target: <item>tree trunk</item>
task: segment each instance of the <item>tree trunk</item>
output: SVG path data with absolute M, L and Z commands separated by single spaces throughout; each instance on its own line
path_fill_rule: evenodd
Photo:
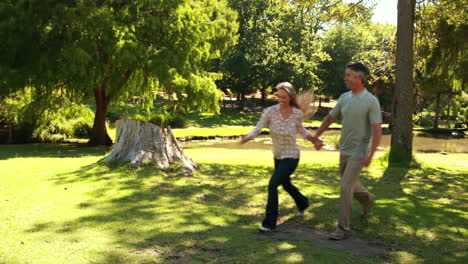
M 436 129 L 438 128 L 438 124 L 440 108 L 440 101 L 441 93 L 437 93 L 436 100 L 435 114 L 434 119 L 434 123 L 433 128 Z
M 12 123 L 11 122 L 8 126 L 8 136 L 7 143 L 9 144 L 13 143 L 13 128 L 14 124 Z
M 240 94 L 240 100 L 238 100 L 238 110 L 242 111 L 243 109 L 244 111 L 245 103 L 245 94 L 246 93 L 242 92 Z
M 96 112 L 90 139 L 88 144 L 94 146 L 99 145 L 103 145 L 108 146 L 112 145 L 112 141 L 107 132 L 106 125 L 106 121 L 110 100 L 110 96 L 106 95 L 106 91 L 101 87 L 95 90 Z
M 392 131 L 391 145 L 389 161 L 391 165 L 397 163 L 401 163 L 410 164 L 412 157 L 412 146 L 413 136 L 412 131 L 413 127 L 412 118 L 414 101 L 413 103 L 413 55 L 414 16 L 415 12 L 415 0 L 398 0 L 397 44 L 396 55 L 395 105 L 394 127 Z
M 263 87 L 261 89 L 261 99 L 264 106 L 266 103 L 267 96 L 266 93 L 266 89 L 267 88 Z
M 451 96 L 450 94 L 446 97 L 448 97 L 447 102 L 447 125 L 450 130 L 450 122 L 451 118 L 450 113 L 450 108 Z
M 135 167 L 139 167 L 148 161 L 152 161 L 163 169 L 167 169 L 173 162 L 182 162 L 185 172 L 189 173 L 198 168 L 198 164 L 193 161 L 184 151 L 172 133 L 170 128 L 165 129 L 150 123 L 137 120 L 119 120 L 116 122 L 117 130 L 117 135 L 116 142 L 112 151 L 107 157 L 103 159 L 103 162 L 108 162 L 112 160 L 118 160 L 129 161 Z

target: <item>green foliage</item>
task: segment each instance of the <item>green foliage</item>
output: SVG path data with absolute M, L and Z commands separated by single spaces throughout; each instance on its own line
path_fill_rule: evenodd
M 168 121 L 168 125 L 172 128 L 185 128 L 187 125 L 187 121 L 185 117 L 183 115 L 179 114 L 171 115 Z
M 129 119 L 140 120 L 142 121 L 151 123 L 161 127 L 165 127 L 169 126 L 172 128 L 183 128 L 187 126 L 187 122 L 186 117 L 180 114 L 163 114 L 159 113 L 151 115 L 145 115 L 137 113 L 136 114 L 130 115 L 125 115 L 120 118 L 125 119 Z
M 167 125 L 167 115 L 161 114 L 156 114 L 149 118 L 149 122 L 161 127 L 166 127 Z
M 413 116 L 413 124 L 418 126 L 430 128 L 431 127 L 433 127 L 433 121 L 434 117 L 433 116 L 430 112 L 425 111 Z
M 0 74 L 5 77 L 0 85 L 2 90 L 7 87 L 22 88 L 27 84 L 40 88 L 41 95 L 46 97 L 59 88 L 65 88 L 66 96 L 74 101 L 95 97 L 96 101 L 97 116 L 106 116 L 105 111 L 110 103 L 124 100 L 136 95 L 143 96 L 149 108 L 156 95 L 156 91 L 162 89 L 168 93 L 177 95 L 177 102 L 189 109 L 219 111 L 217 103 L 221 95 L 214 82 L 222 75 L 209 69 L 213 60 L 219 57 L 221 52 L 235 41 L 234 34 L 237 30 L 236 13 L 227 7 L 225 0 L 126 1 L 68 1 L 52 0 L 47 2 L 19 0 L 3 2 L 0 6 L 0 13 L 4 19 L 0 23 L 0 38 L 7 40 L 0 48 Z M 105 123 L 101 121 L 94 126 L 104 127 Z
M 338 25 L 326 31 L 323 35 L 324 49 L 330 56 L 332 60 L 324 61 L 321 65 L 322 70 L 320 76 L 324 83 L 322 93 L 329 96 L 336 98 L 342 93 L 347 91 L 343 79 L 345 69 L 346 65 L 352 62 L 362 62 L 371 70 L 371 78 L 368 83 L 367 86 L 377 94 L 387 94 L 385 103 L 388 103 L 394 78 L 394 67 L 395 61 L 394 56 L 396 27 L 392 25 L 385 25 L 377 23 L 368 23 L 370 24 Z
M 290 81 L 300 90 L 315 90 L 321 82 L 317 75 L 318 64 L 329 57 L 323 52 L 322 44 L 314 28 L 310 26 L 312 17 L 308 12 L 312 12 L 308 6 L 295 3 L 291 1 L 261 1 L 231 0 L 229 5 L 239 13 L 239 39 L 238 44 L 225 53 L 222 59 L 221 66 L 225 74 L 220 84 L 223 90 L 231 90 L 243 96 L 247 93 L 260 89 L 263 94 L 270 88 L 280 81 Z
M 61 142 L 69 138 L 86 138 L 90 136 L 92 122 L 94 114 L 88 106 L 72 103 L 55 94 L 55 99 L 56 103 L 53 107 L 48 104 L 42 105 L 40 101 L 34 101 L 33 98 L 36 89 L 28 88 L 16 92 L 4 98 L 0 102 L 0 116 L 3 121 L 15 127 L 14 138 L 14 142 L 21 143 L 37 140 L 43 142 Z
M 468 19 L 466 15 L 466 5 L 461 1 L 435 0 L 418 2 L 416 13 L 416 26 L 415 45 L 416 49 L 415 60 L 415 72 L 416 70 L 415 86 L 420 96 L 419 101 L 419 112 L 428 108 L 436 100 L 446 101 L 450 100 L 455 96 L 459 101 L 461 92 L 467 93 L 467 77 L 466 70 L 468 63 L 466 40 Z M 437 117 L 441 116 L 443 110 L 438 104 L 436 107 L 432 107 Z
M 93 121 L 93 113 L 88 106 L 69 103 L 71 104 L 69 105 L 54 109 L 47 109 L 39 120 L 38 118 L 37 126 L 34 130 L 33 137 L 42 142 L 61 142 L 70 138 L 89 138 L 91 130 L 91 125 Z

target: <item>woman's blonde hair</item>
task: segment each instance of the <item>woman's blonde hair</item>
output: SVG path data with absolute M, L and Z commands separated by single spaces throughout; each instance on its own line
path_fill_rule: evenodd
M 281 82 L 276 85 L 277 90 L 283 89 L 287 92 L 291 99 L 290 101 L 290 105 L 299 109 L 303 112 L 304 116 L 304 120 L 308 119 L 314 115 L 317 109 L 314 104 L 314 95 L 312 91 L 306 91 L 302 92 L 297 95 L 294 88 L 292 84 L 288 82 Z

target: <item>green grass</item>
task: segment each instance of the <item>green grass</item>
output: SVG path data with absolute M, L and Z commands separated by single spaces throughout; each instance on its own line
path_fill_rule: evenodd
M 369 220 L 363 221 L 358 216 L 358 204 L 353 213 L 352 223 L 359 236 L 394 249 L 384 257 L 359 257 L 335 250 L 316 246 L 305 241 L 265 239 L 255 231 L 263 216 L 266 197 L 266 188 L 272 167 L 272 156 L 269 150 L 252 150 L 191 148 L 186 150 L 201 166 L 200 171 L 191 177 L 183 176 L 174 171 L 162 171 L 150 165 L 136 170 L 123 163 L 101 164 L 96 163 L 110 151 L 105 148 L 91 148 L 69 145 L 36 144 L 32 145 L 1 145 L 0 150 L 0 166 L 2 173 L 0 179 L 0 264 L 97 263 L 192 263 L 466 263 L 467 216 L 466 207 L 467 194 L 468 154 L 418 154 L 417 159 L 423 164 L 421 168 L 386 168 L 377 159 L 363 175 L 362 182 L 379 198 Z M 312 206 L 300 222 L 307 226 L 331 230 L 336 223 L 339 182 L 337 175 L 338 152 L 304 151 L 294 181 L 304 194 L 311 198 Z M 284 220 L 292 219 L 295 211 L 293 201 L 281 188 L 280 193 L 280 214 Z

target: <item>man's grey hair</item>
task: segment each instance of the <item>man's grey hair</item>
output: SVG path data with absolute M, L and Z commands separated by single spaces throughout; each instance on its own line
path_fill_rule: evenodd
M 365 81 L 368 79 L 368 78 L 370 74 L 369 70 L 366 66 L 361 63 L 354 63 L 352 64 L 348 64 L 347 67 L 348 68 L 352 70 L 355 75 L 356 76 L 357 76 L 361 75 L 364 82 Z

